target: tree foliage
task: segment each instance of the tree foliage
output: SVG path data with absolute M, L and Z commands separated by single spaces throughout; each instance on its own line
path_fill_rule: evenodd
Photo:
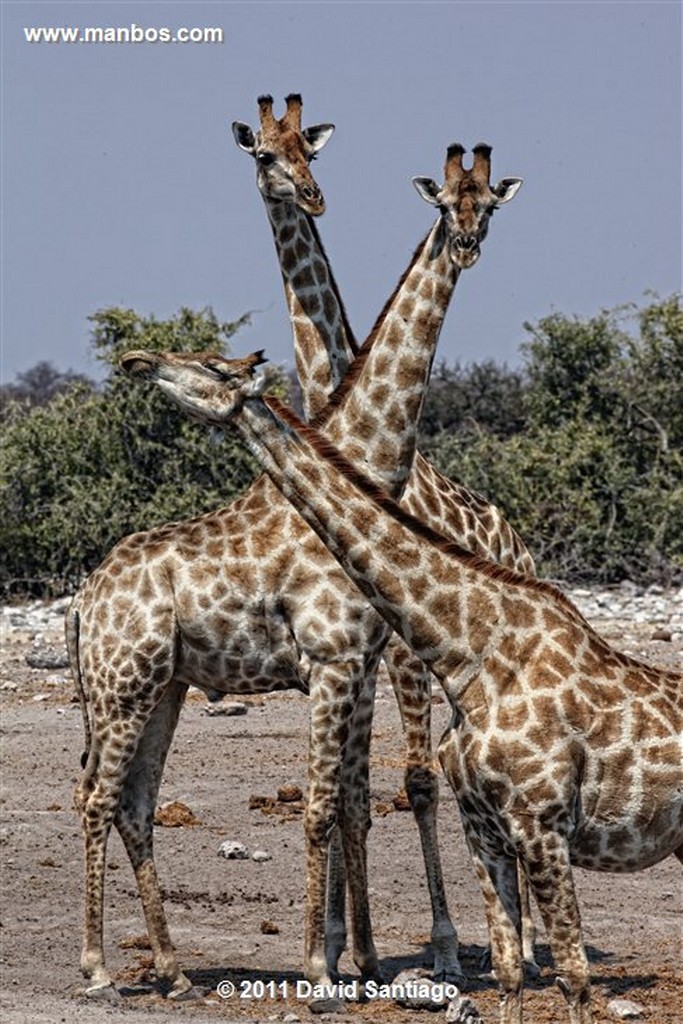
M 130 348 L 225 351 L 229 339 L 242 322 L 221 325 L 209 309 L 198 313 L 185 309 L 168 321 L 144 318 L 129 310 L 110 308 L 92 316 L 92 346 L 110 371 L 103 385 L 96 389 L 91 382 L 76 379 L 68 389 L 60 388 L 48 402 L 30 407 L 18 399 L 7 405 L 0 449 L 0 584 L 6 592 L 58 592 L 70 589 L 103 558 L 114 542 L 129 533 L 190 516 L 225 505 L 253 479 L 257 469 L 241 444 L 229 435 L 217 446 L 204 426 L 191 422 L 154 388 L 130 382 L 116 368 L 119 355 Z
M 654 296 L 645 307 L 609 310 L 587 320 L 554 314 L 526 327 L 530 336 L 523 346 L 524 365 L 517 371 L 491 363 L 436 367 L 425 405 L 420 445 L 444 473 L 481 492 L 500 506 L 528 544 L 541 573 L 573 580 L 668 582 L 683 575 L 683 314 L 678 295 L 662 301 Z M 108 370 L 103 386 L 41 363 L 0 394 L 4 404 L 0 457 L 0 586 L 7 592 L 71 591 L 122 535 L 226 505 L 252 480 L 257 469 L 237 438 L 227 434 L 221 446 L 214 445 L 206 428 L 187 419 L 155 388 L 132 382 L 115 370 L 119 356 L 129 348 L 224 351 L 241 322 L 222 325 L 211 312 L 184 310 L 163 322 L 124 309 L 106 309 L 92 316 L 92 346 Z
M 526 362 L 520 378 L 516 377 L 515 417 L 524 429 L 501 430 L 498 407 L 505 403 L 510 392 L 503 378 L 489 401 L 493 416 L 481 409 L 476 422 L 463 420 L 448 430 L 423 437 L 423 443 L 442 472 L 466 483 L 500 505 L 528 544 L 542 572 L 569 579 L 671 581 L 683 572 L 683 313 L 678 295 L 665 300 L 654 299 L 645 309 L 621 308 L 585 320 L 554 314 L 526 327 L 531 338 L 522 346 Z M 454 407 L 461 403 L 462 380 L 454 394 Z

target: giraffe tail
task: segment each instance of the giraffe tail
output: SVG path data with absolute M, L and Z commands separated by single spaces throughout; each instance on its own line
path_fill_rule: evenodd
M 92 734 L 89 711 L 89 695 L 86 691 L 81 670 L 79 637 L 80 633 L 80 619 L 76 597 L 70 606 L 66 614 L 65 629 L 66 643 L 70 664 L 72 676 L 79 701 L 83 718 L 85 738 L 85 749 L 81 757 L 81 766 L 85 768 L 92 744 Z

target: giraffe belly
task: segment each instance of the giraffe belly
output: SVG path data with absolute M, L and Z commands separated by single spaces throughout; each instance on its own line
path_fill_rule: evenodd
M 628 802 L 618 809 L 605 810 L 581 819 L 570 841 L 570 856 L 573 864 L 589 870 L 626 873 L 644 869 L 658 863 L 683 846 L 683 791 L 679 785 L 678 791 L 671 794 L 669 798 L 644 800 L 639 808 Z

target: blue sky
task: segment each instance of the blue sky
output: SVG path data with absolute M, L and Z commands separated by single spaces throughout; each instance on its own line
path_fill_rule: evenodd
M 2 377 L 6 380 L 42 359 L 93 374 L 99 370 L 89 351 L 89 313 L 116 304 L 165 319 L 181 306 L 210 307 L 224 320 L 254 309 L 253 325 L 235 337 L 236 352 L 263 346 L 273 360 L 292 365 L 292 344 L 275 252 L 250 158 L 236 148 L 228 126 L 234 118 L 257 124 L 256 96 L 270 91 L 279 117 L 287 92 L 302 92 L 305 124 L 333 121 L 338 129 L 313 169 L 329 206 L 318 225 L 357 336 L 362 340 L 434 216 L 409 183 L 416 173 L 441 178 L 446 145 L 459 140 L 469 149 L 480 140 L 493 145 L 493 178 L 518 174 L 526 182 L 516 198 L 495 217 L 479 264 L 460 278 L 438 350 L 444 359 L 518 361 L 524 323 L 555 311 L 584 316 L 625 301 L 641 302 L 648 288 L 666 296 L 681 287 L 681 6 L 677 3 L 451 3 L 107 3 L 11 3 L 2 2 L 3 69 L 2 120 Z M 121 44 L 109 45 L 29 44 L 22 29 L 32 26 L 128 26 L 222 27 L 222 45 Z

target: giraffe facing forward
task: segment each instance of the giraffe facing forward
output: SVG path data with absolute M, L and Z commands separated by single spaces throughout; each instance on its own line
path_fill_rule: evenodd
M 315 158 L 332 133 L 333 125 L 323 124 L 301 129 L 302 101 L 297 93 L 286 97 L 286 112 L 280 120 L 273 117 L 271 96 L 259 97 L 259 130 L 237 120 L 232 127 L 237 145 L 255 160 L 257 186 L 264 200 L 277 251 L 293 333 L 296 362 L 305 416 L 324 424 L 329 414 L 326 404 L 334 387 L 339 386 L 359 351 L 313 217 L 322 212 L 320 203 L 311 208 L 297 199 L 310 185 L 309 161 Z M 463 169 L 463 146 L 449 146 L 443 187 L 423 176 L 413 180 L 423 199 L 448 212 L 450 244 L 443 252 L 443 217 L 419 248 L 401 283 L 373 326 L 373 337 L 392 331 L 402 337 L 401 351 L 409 352 L 411 334 L 434 345 L 461 270 L 477 262 L 493 210 L 515 196 L 521 179 L 507 178 L 490 185 L 490 147 L 476 146 L 471 171 Z M 384 660 L 400 709 L 406 744 L 405 786 L 420 833 L 433 916 L 431 935 L 435 977 L 458 976 L 457 937 L 448 911 L 438 846 L 437 822 L 438 784 L 433 768 L 431 737 L 432 676 L 395 635 L 384 650 Z M 417 452 L 401 503 L 445 534 L 472 546 L 474 550 L 526 572 L 534 572 L 532 556 L 493 506 L 443 476 Z M 386 417 L 406 417 L 406 396 L 401 396 L 398 411 L 388 400 L 399 381 L 379 362 L 371 402 L 364 396 L 365 409 L 351 397 L 342 413 L 347 441 L 363 432 L 352 458 L 363 458 L 363 445 L 386 446 L 391 433 Z M 328 963 L 334 970 L 345 944 L 343 865 L 335 831 L 331 845 L 325 933 Z M 368 679 L 354 711 L 356 753 L 369 747 L 374 688 Z M 532 923 L 527 889 L 523 884 L 525 959 L 534 968 Z M 403 450 L 395 445 L 395 461 L 409 465 L 404 446 L 414 446 L 415 415 L 411 412 Z M 413 386 L 412 402 L 421 401 L 418 387 Z M 376 470 L 377 458 L 367 468 Z
M 253 374 L 262 353 L 240 360 L 131 352 L 121 362 L 129 374 L 153 381 L 189 415 L 210 424 L 234 423 L 271 478 L 302 515 L 369 601 L 440 679 L 454 713 L 439 746 L 439 758 L 456 795 L 486 909 L 495 974 L 500 988 L 501 1024 L 521 1023 L 523 977 L 516 858 L 521 859 L 544 921 L 571 1024 L 591 1024 L 589 973 L 572 875 L 572 864 L 596 871 L 629 872 L 644 869 L 674 853 L 683 862 L 683 674 L 646 665 L 611 648 L 561 592 L 549 584 L 496 565 L 447 540 L 406 513 L 313 428 L 304 424 L 276 399 L 260 397 L 265 383 Z

